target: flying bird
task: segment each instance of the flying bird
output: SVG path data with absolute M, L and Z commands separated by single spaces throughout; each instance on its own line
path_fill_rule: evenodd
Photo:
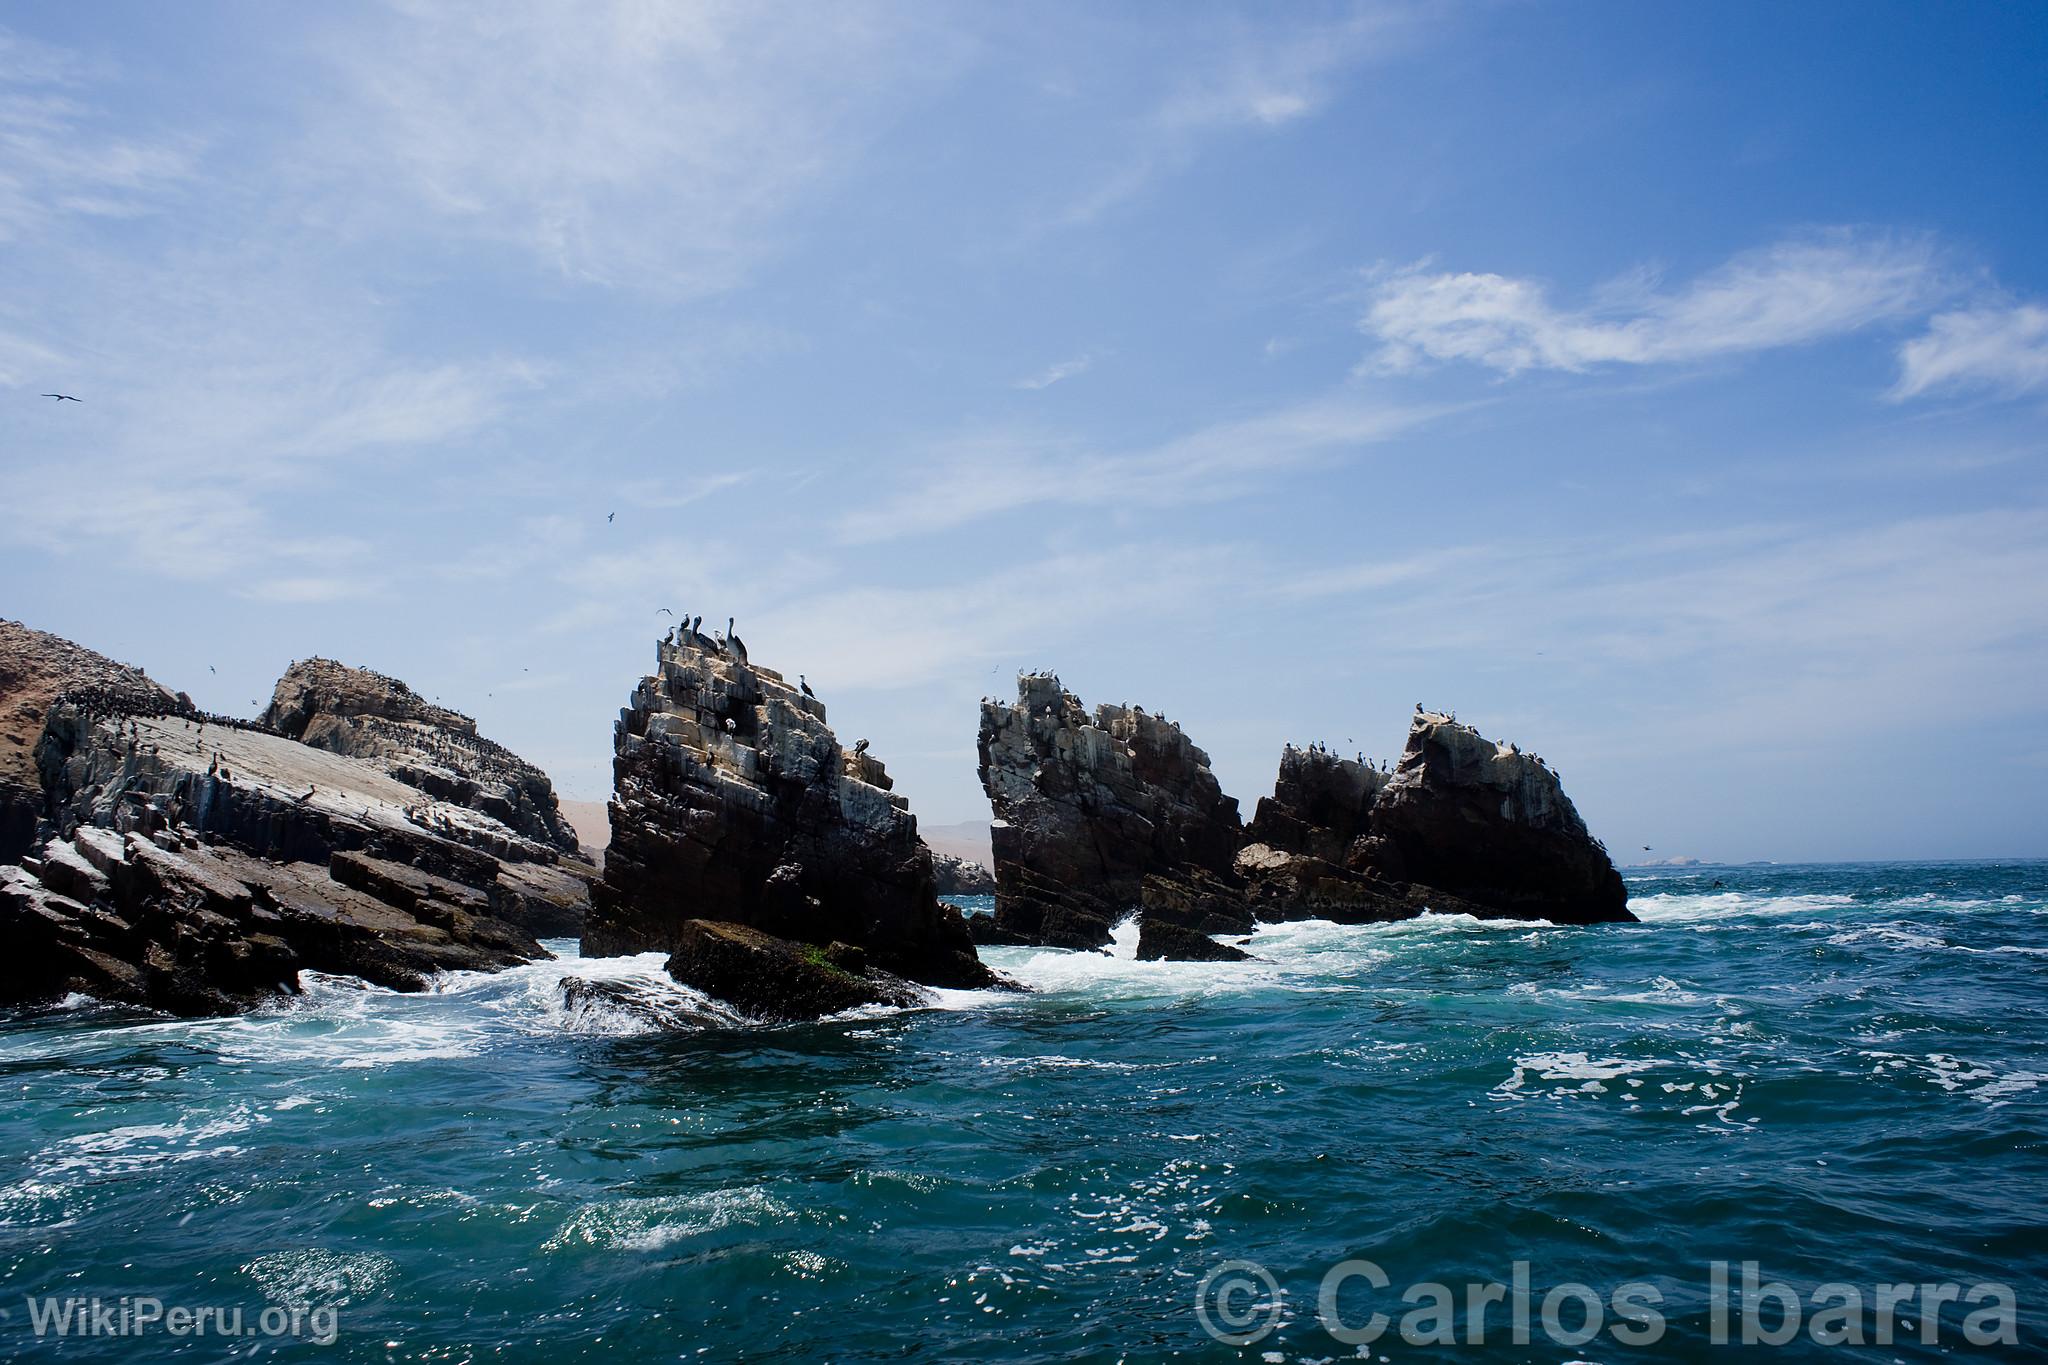
M 217 673 L 215 667 L 209 664 L 209 674 Z
M 610 523 L 614 521 L 616 513 L 612 512 L 607 514 L 607 522 Z
M 669 608 L 658 609 L 658 614 L 667 614 L 673 616 L 674 614 Z
M 43 393 L 41 396 L 62 401 L 68 401 L 79 402 L 83 401 L 74 396 L 60 393 Z

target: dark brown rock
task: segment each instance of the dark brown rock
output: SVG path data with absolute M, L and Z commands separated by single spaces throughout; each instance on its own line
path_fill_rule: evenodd
M 1254 956 L 1234 946 L 1217 942 L 1202 932 L 1148 916 L 1140 921 L 1140 929 L 1136 952 L 1136 959 L 1146 961 L 1168 960 L 1183 961 L 1250 961 Z
M 931 855 L 917 835 L 915 819 L 874 755 L 845 751 L 827 723 L 823 704 L 717 642 L 695 635 L 659 644 L 656 673 L 641 680 L 616 726 L 611 841 L 583 941 L 586 956 L 680 950 L 690 920 L 725 921 L 821 950 L 836 942 L 863 949 L 873 969 L 932 985 L 974 987 L 994 984 L 958 911 L 937 901 Z
M 188 828 L 166 826 L 148 836 L 83 826 L 68 840 L 51 840 L 28 865 L 0 870 L 0 1005 L 44 1003 L 75 993 L 187 1015 L 231 1014 L 296 989 L 301 969 L 353 975 L 397 989 L 420 989 L 431 972 L 457 969 L 494 970 L 543 955 L 539 945 L 504 922 L 428 898 L 403 907 L 332 878 L 320 864 L 267 862 L 225 845 L 208 845 Z M 385 879 L 366 879 L 388 892 L 407 883 L 394 871 Z M 90 901 L 61 894 L 51 883 L 91 892 Z
M 996 927 L 1009 936 L 1053 946 L 1088 949 L 1109 943 L 1113 926 L 1146 903 L 1148 880 L 1200 883 L 1190 894 L 1215 907 L 1239 882 L 1232 863 L 1242 837 L 1237 804 L 1221 792 L 1206 757 L 1175 725 L 1135 707 L 1099 706 L 1092 716 L 1050 673 L 1020 676 L 1017 703 L 983 702 L 979 738 L 980 776 L 996 817 L 992 830 L 997 896 Z M 1175 898 L 1155 886 L 1150 896 L 1161 905 Z
M 1496 743 L 1446 716 L 1426 712 L 1415 717 L 1399 766 L 1373 803 L 1370 834 L 1358 844 L 1351 862 L 1388 880 L 1414 883 L 1509 916 L 1567 923 L 1632 922 L 1625 887 L 1603 846 L 1592 837 L 1548 765 L 1514 745 Z
M 160 714 L 190 709 L 188 703 L 135 668 L 121 664 L 63 638 L 32 629 L 16 621 L 0 620 L 0 863 L 17 862 L 36 840 L 39 825 L 48 811 L 35 754 L 51 704 L 66 693 L 94 701 L 98 710 Z
M 1237 863 L 1261 919 L 1329 918 L 1343 923 L 1407 918 L 1428 911 L 1492 918 L 1543 918 L 1564 924 L 1630 919 L 1619 876 L 1542 761 L 1436 713 L 1417 713 L 1401 760 L 1391 776 L 1317 748 L 1284 750 L 1274 796 L 1262 801 Z
M 867 966 L 860 951 L 842 943 L 823 948 L 780 938 L 744 924 L 690 919 L 677 926 L 676 946 L 666 966 L 673 979 L 765 1021 L 793 1021 L 813 1019 L 865 1005 L 911 1006 L 927 1001 L 927 995 L 911 983 Z

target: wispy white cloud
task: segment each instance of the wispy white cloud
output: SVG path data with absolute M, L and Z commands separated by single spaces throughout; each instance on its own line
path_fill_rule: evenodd
M 953 443 L 924 465 L 907 472 L 898 491 L 844 516 L 839 524 L 842 541 L 871 542 L 957 526 L 982 517 L 1042 505 L 1089 507 L 1161 507 L 1227 499 L 1253 489 L 1262 476 L 1312 465 L 1391 438 L 1441 414 L 1443 409 L 1376 401 L 1345 393 L 1191 431 L 1153 446 L 1117 451 L 1097 450 L 1073 439 L 1008 433 Z
M 2028 304 L 2008 307 L 1988 307 L 1944 312 L 1930 319 L 1926 333 L 1903 344 L 1899 353 L 1901 372 L 1892 396 L 1903 399 L 1942 389 L 1980 390 L 2015 395 L 2048 388 L 2048 307 Z
M 895 11 L 861 2 L 828 6 L 657 4 L 610 0 L 566 8 L 539 0 L 510 0 L 480 9 L 393 3 L 379 21 L 338 34 L 331 48 L 342 77 L 341 97 L 310 152 L 345 187 L 380 179 L 400 193 L 378 197 L 384 209 L 427 210 L 449 228 L 535 255 L 573 279 L 688 294 L 730 288 L 775 243 L 783 214 L 841 176 L 892 109 L 953 62 L 947 42 Z
M 1326 106 L 1346 73 L 1409 47 L 1423 26 L 1424 11 L 1405 4 L 1383 3 L 1355 6 L 1341 18 L 1252 28 L 1226 23 L 1219 29 L 1191 28 L 1197 52 L 1171 65 L 1175 74 L 1169 87 L 1141 115 L 1108 132 L 1116 163 L 1088 189 L 1066 205 L 1049 226 L 1071 227 L 1093 222 L 1109 210 L 1138 196 L 1158 179 L 1188 167 L 1213 139 L 1233 134 L 1270 132 L 1310 117 Z M 1141 41 L 1150 52 L 1163 40 L 1157 28 L 1146 30 Z
M 1016 381 L 1014 388 L 1035 391 L 1048 388 L 1067 379 L 1078 376 L 1092 367 L 1095 357 L 1091 354 L 1083 354 L 1076 357 L 1055 363 L 1036 373 Z
M 1931 238 L 1838 229 L 1805 236 L 1744 253 L 1674 292 L 1639 274 L 1609 285 L 1587 309 L 1560 308 L 1542 283 L 1492 274 L 1430 272 L 1425 266 L 1389 272 L 1376 279 L 1361 326 L 1381 344 L 1369 364 L 1382 372 L 1410 370 L 1427 361 L 1468 361 L 1511 374 L 1532 369 L 1582 371 L 1609 364 L 1643 365 L 1682 362 L 1809 343 L 1923 312 L 1952 287 Z
M 80 88 L 94 73 L 72 53 L 0 29 L 0 242 L 14 239 L 70 216 L 132 217 L 161 208 L 163 197 L 191 175 L 201 147 L 197 139 L 183 135 L 130 136 L 110 130 L 106 117 L 80 94 Z

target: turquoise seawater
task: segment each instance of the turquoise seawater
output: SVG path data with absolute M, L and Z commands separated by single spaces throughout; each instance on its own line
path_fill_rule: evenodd
M 302 998 L 244 1019 L 179 1023 L 87 1004 L 0 1020 L 0 1356 L 106 1360 L 247 1356 L 392 1361 L 1437 1359 L 1450 1347 L 1333 1338 L 1317 1299 L 1333 1266 L 1369 1259 L 1392 1287 L 1342 1279 L 1331 1322 L 1355 1328 L 1421 1280 L 1454 1285 L 1463 1340 L 1466 1284 L 1509 1283 L 1523 1261 L 1537 1301 L 1555 1285 L 1653 1285 L 1666 1329 L 1653 1347 L 1594 1340 L 1513 1342 L 1508 1304 L 1486 1309 L 1472 1358 L 1544 1361 L 1713 1358 L 1710 1266 L 1747 1260 L 1806 1300 L 1817 1286 L 2002 1282 L 2016 1294 L 2018 1345 L 1969 1346 L 1956 1304 L 1924 1345 L 1918 1299 L 1897 1310 L 1893 1345 L 1856 1351 L 1794 1336 L 1784 1358 L 2013 1359 L 2040 1355 L 2048 1266 L 2048 863 L 1714 867 L 1631 876 L 1638 926 L 1569 928 L 1437 918 L 1381 927 L 1287 924 L 1257 934 L 1253 964 L 1166 964 L 1015 948 L 988 954 L 1034 995 L 953 994 L 938 1007 L 784 1027 L 659 1034 L 607 1013 L 564 1014 L 556 983 L 572 972 L 659 983 L 659 957 L 547 963 L 408 996 L 316 979 Z M 331 1310 L 333 1339 L 39 1335 L 32 1318 L 46 1295 L 205 1308 Z M 1211 1296 L 1210 1326 L 1269 1332 L 1239 1348 L 1205 1331 L 1197 1291 Z

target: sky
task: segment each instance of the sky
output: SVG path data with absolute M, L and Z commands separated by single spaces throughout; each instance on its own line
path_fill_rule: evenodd
M 1182 723 L 1249 815 L 1289 741 L 1393 758 L 1418 700 L 1543 755 L 1621 861 L 2048 856 L 2048 9 L 2026 5 L 1061 4 L 23 4 L 0 7 L 0 612 L 138 664 L 215 711 L 251 714 L 292 659 L 319 654 L 400 676 L 549 771 L 569 799 L 608 795 L 612 725 L 674 610 L 737 623 L 755 661 L 810 680 L 843 740 L 868 737 L 926 824 L 988 818 L 974 768 L 978 702 L 1047 667 L 1087 702 L 1136 702 Z

